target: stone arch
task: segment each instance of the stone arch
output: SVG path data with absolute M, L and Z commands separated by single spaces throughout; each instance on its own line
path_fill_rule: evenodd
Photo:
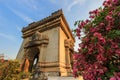
M 39 61 L 40 49 L 43 44 L 44 44 L 46 47 L 49 41 L 49 39 L 47 35 L 43 34 L 38 31 L 36 31 L 30 38 L 29 36 L 29 41 L 27 42 L 26 43 L 24 47 L 24 53 L 25 51 L 23 65 L 22 66 L 22 70 L 26 72 L 31 72 L 34 65 L 33 64 L 35 59 L 37 59 L 37 63 Z M 35 67 L 37 65 L 36 63 Z
M 36 67 L 39 59 L 40 51 L 40 49 L 36 47 L 31 47 L 29 48 L 28 48 L 26 53 L 25 54 L 25 58 L 22 66 L 22 70 L 25 72 L 32 72 L 32 71 L 34 64 L 33 64 L 36 58 L 37 58 L 37 63 L 35 65 Z

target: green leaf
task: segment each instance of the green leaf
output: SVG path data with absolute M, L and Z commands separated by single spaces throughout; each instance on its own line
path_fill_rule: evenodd
M 89 50 L 86 48 L 85 48 L 81 50 L 83 51 L 81 52 L 85 53 Z

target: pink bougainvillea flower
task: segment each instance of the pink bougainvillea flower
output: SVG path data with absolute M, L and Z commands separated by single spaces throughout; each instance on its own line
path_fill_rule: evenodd
M 86 23 L 90 22 L 90 20 L 86 19 L 85 21 Z
M 119 18 L 120 16 L 120 11 L 118 14 Z
M 102 54 L 98 54 L 97 56 L 97 60 L 100 61 L 105 61 L 106 59 Z
M 115 77 L 111 77 L 110 80 L 117 80 Z
M 81 32 L 79 28 L 77 28 L 76 31 L 76 36 L 79 37 L 80 37 L 80 32 Z
M 108 15 L 105 17 L 106 21 L 108 21 L 112 20 L 112 16 Z
M 111 26 L 106 26 L 106 30 L 108 31 L 112 29 Z
M 117 52 L 115 53 L 120 55 L 120 49 L 118 49 L 114 52 Z
M 73 68 L 73 74 L 76 78 L 78 75 L 77 76 L 78 69 L 77 68 Z
M 97 8 L 95 11 L 94 9 L 94 13 L 96 16 L 99 12 Z
M 105 0 L 103 4 L 104 7 L 108 7 L 112 5 L 112 4 L 111 0 Z
M 78 52 L 75 56 L 74 54 L 74 65 L 73 70 L 74 76 L 82 75 L 84 80 L 106 80 L 106 78 L 110 80 L 120 80 L 120 74 L 119 69 L 120 71 L 120 65 L 118 65 L 120 62 L 119 63 L 120 55 L 120 42 L 119 31 L 117 30 L 120 30 L 120 12 L 119 8 L 120 4 L 120 0 L 105 0 L 103 4 L 104 5 L 103 8 L 100 8 L 89 12 L 90 16 L 90 18 L 88 21 L 87 19 L 84 21 L 80 22 L 79 26 L 78 24 L 78 29 L 80 30 L 76 30 L 76 34 L 81 38 L 81 42 L 79 45 Z M 77 34 L 83 31 L 81 30 L 84 30 L 85 36 L 83 37 L 80 35 Z M 116 73 L 112 71 L 115 71 L 112 68 L 113 64 L 114 65 Z M 108 74 L 112 74 L 114 75 L 106 76 L 104 75 L 110 75 Z
M 109 15 L 112 15 L 113 14 L 112 10 L 110 13 L 109 11 Z
M 96 17 L 94 15 L 90 15 L 90 16 L 88 17 L 92 19 Z
M 80 26 L 84 27 L 86 24 L 83 20 L 80 24 Z
M 118 48 L 118 44 L 113 42 L 112 41 L 111 45 L 112 43 L 111 48 Z
M 90 28 L 90 32 L 94 32 L 93 33 L 98 31 L 100 29 L 96 27 L 97 28 Z
M 88 38 L 87 37 L 83 38 L 84 41 L 87 42 L 91 39 Z
M 103 80 L 101 78 L 97 78 L 97 80 Z
M 96 32 L 92 35 L 94 35 L 94 37 L 101 37 L 101 33 Z
M 118 0 L 112 0 L 113 5 L 114 4 L 117 4 L 118 2 Z
M 94 10 L 89 12 L 90 15 L 98 16 L 98 15 L 100 11 L 97 9 Z
M 110 80 L 120 80 L 120 72 L 116 73 L 115 71 L 114 73 L 114 77 L 111 77 Z
M 92 14 L 93 12 L 94 11 L 90 11 L 89 14 Z
M 79 28 L 77 28 L 76 31 L 76 33 L 80 33 L 81 32 Z
M 100 24 L 100 27 L 106 26 L 105 25 L 102 21 Z
M 78 59 L 80 55 L 76 53 L 75 54 L 73 57 L 74 59 Z
M 105 38 L 101 37 L 100 36 L 99 41 L 104 44 L 106 43 L 106 42 Z
M 98 38 L 100 42 L 104 44 L 106 42 L 105 38 L 102 37 L 101 33 L 96 32 L 92 35 L 95 35 L 93 36 Z
M 104 52 L 104 47 L 99 44 L 97 44 L 98 52 L 101 54 L 105 53 Z

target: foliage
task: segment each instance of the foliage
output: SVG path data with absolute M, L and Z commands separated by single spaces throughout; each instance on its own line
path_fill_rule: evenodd
M 120 79 L 120 0 L 105 0 L 103 4 L 104 7 L 89 12 L 90 16 L 88 17 L 91 18 L 84 21 L 77 21 L 76 20 L 75 25 L 78 25 L 77 29 L 75 31 L 76 36 L 82 41 L 79 45 L 78 54 L 77 52 L 74 56 L 74 60 L 73 73 L 75 77 L 82 75 L 84 79 L 85 80 L 113 80 Z M 84 37 L 81 37 L 81 32 L 83 31 L 85 35 Z
M 28 72 L 22 72 L 20 74 L 19 73 L 20 79 L 24 79 L 29 78 L 31 74 Z
M 0 80 L 19 80 L 19 75 L 18 75 L 20 72 L 19 67 L 19 63 L 16 61 L 5 61 L 1 63 L 0 64 Z
M 28 73 L 24 72 L 21 72 L 20 69 L 20 65 L 18 61 L 14 60 L 8 60 L 10 61 L 4 60 L 6 61 L 1 62 L 3 61 L 0 61 L 0 80 L 18 80 L 22 79 L 29 78 L 30 74 L 28 71 Z

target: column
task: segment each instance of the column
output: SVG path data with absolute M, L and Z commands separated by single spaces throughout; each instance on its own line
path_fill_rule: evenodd
M 45 64 L 40 62 L 45 62 L 45 56 L 44 58 L 45 54 L 44 52 L 46 45 L 45 44 L 41 44 L 41 46 L 39 46 L 40 53 L 39 56 L 38 64 L 37 65 L 40 69 L 40 71 L 44 71 L 43 67 L 42 69 L 41 66 L 43 66 L 43 64 Z

